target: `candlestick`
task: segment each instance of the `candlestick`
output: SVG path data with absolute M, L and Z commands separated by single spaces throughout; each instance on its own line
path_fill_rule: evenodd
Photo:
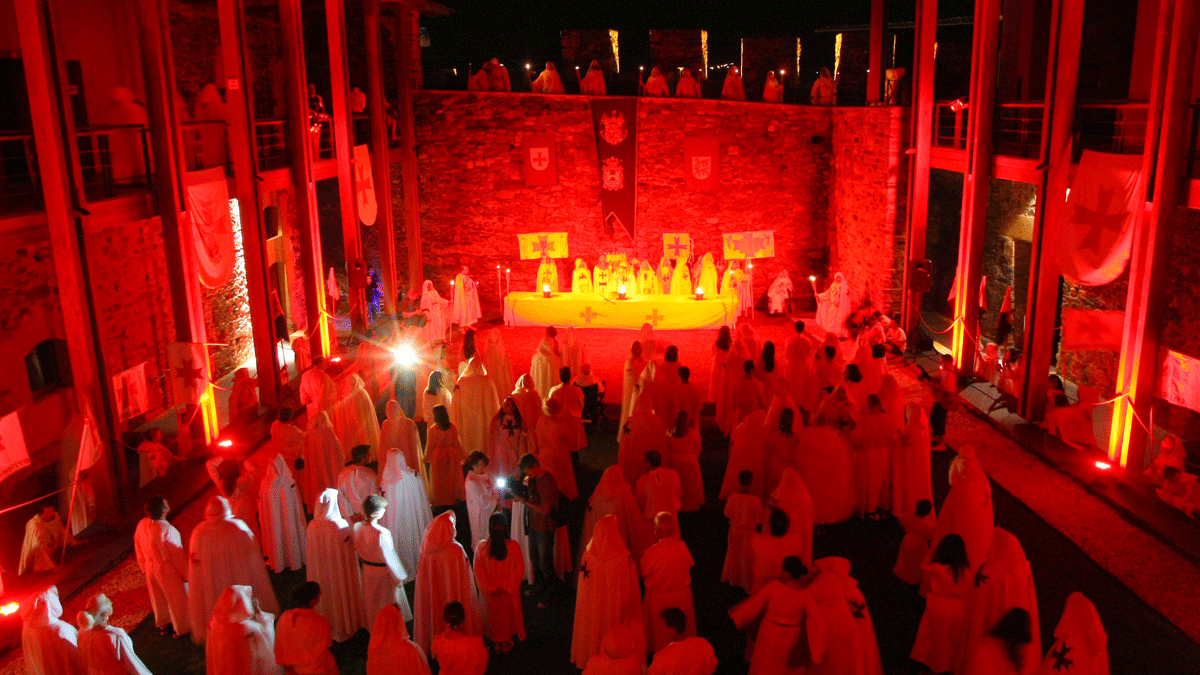
M 502 308 L 503 306 L 503 297 L 501 281 L 501 266 L 496 264 L 497 282 L 497 291 L 500 298 Z

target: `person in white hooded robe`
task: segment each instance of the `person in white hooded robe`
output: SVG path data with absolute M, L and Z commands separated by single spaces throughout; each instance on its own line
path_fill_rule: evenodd
M 363 444 L 370 446 L 371 462 L 378 459 L 376 454 L 379 450 L 380 434 L 380 427 L 374 405 L 370 395 L 365 391 L 365 384 L 359 374 L 352 374 L 347 381 L 342 398 L 334 409 L 333 416 L 334 427 L 344 448 L 351 448 Z
M 363 600 L 362 577 L 352 540 L 351 525 L 340 514 L 337 489 L 329 488 L 318 495 L 314 519 L 308 524 L 306 540 L 307 580 L 320 584 L 321 592 L 315 611 L 329 620 L 333 639 L 340 642 L 349 639 L 360 629 L 369 625 Z
M 310 486 L 313 502 L 326 489 L 336 486 L 336 480 L 346 461 L 345 451 L 333 428 L 331 419 L 327 411 L 319 411 L 316 416 L 309 419 L 308 430 L 305 438 L 304 457 L 306 479 L 310 480 Z M 310 509 L 315 511 L 315 503 L 305 502 Z
M 306 523 L 304 508 L 294 479 L 284 456 L 280 454 L 275 456 L 269 464 L 259 488 L 259 517 L 262 536 L 262 550 L 273 571 L 278 573 L 286 569 L 299 570 L 305 564 L 305 545 Z
M 422 329 L 422 338 L 426 344 L 445 340 L 447 327 L 446 308 L 449 302 L 441 297 L 430 280 L 425 280 L 422 287 L 421 309 L 428 319 Z
M 789 516 L 789 533 L 797 535 L 800 540 L 801 547 L 799 556 L 806 566 L 811 565 L 813 542 L 813 502 L 805 484 L 796 471 L 790 467 L 783 469 L 781 479 L 777 487 L 770 495 L 767 506 L 781 510 Z
M 488 375 L 480 359 L 472 357 L 463 373 L 459 378 L 453 394 L 451 410 L 451 420 L 457 429 L 464 453 L 482 452 L 487 453 L 490 423 L 501 405 L 495 384 Z
M 72 540 L 61 517 L 52 505 L 44 505 L 41 512 L 30 518 L 25 527 L 25 533 L 19 560 L 18 575 L 22 575 L 28 570 L 43 572 L 56 569 L 59 563 L 56 558 L 62 554 L 63 547 Z
M 313 367 L 305 371 L 301 377 L 300 394 L 301 403 L 307 407 L 308 418 L 310 422 L 322 411 L 331 411 L 338 401 L 336 384 L 325 370 L 326 362 L 323 357 L 315 357 L 313 361 Z
M 481 311 L 478 290 L 478 283 L 470 275 L 468 267 L 464 265 L 455 279 L 453 289 L 451 313 L 451 323 L 459 325 L 463 330 L 475 324 L 481 316 Z
M 466 474 L 464 481 L 464 493 L 468 514 L 471 547 L 489 536 L 489 518 L 500 506 L 501 494 L 496 485 L 495 479 L 489 469 L 489 459 L 483 452 L 476 452 L 469 455 L 462 466 Z
M 275 640 L 274 614 L 263 611 L 259 599 L 254 597 L 251 587 L 243 585 L 231 585 L 223 591 L 214 608 L 212 618 L 208 626 L 209 639 L 206 648 L 206 675 L 283 675 L 284 669 L 275 662 L 274 644 Z
M 994 522 L 990 481 L 976 457 L 974 446 L 964 445 L 958 449 L 958 457 L 952 462 L 949 474 L 950 490 L 939 511 L 936 525 L 931 541 L 931 551 L 935 549 L 945 535 L 952 533 L 962 536 L 973 571 L 985 562 L 991 545 Z
M 443 612 L 447 603 L 458 600 L 463 606 L 467 615 L 461 629 L 469 635 L 482 636 L 482 626 L 478 608 L 476 586 L 465 550 L 456 540 L 456 519 L 453 513 L 448 511 L 434 519 L 426 530 L 418 563 L 415 600 L 414 632 L 416 641 L 424 650 L 428 650 L 435 636 L 446 628 Z
M 265 456 L 270 457 L 277 453 L 283 456 L 294 480 L 302 502 L 302 506 L 313 503 L 317 493 L 313 488 L 308 475 L 307 462 L 303 461 L 306 444 L 306 432 L 292 424 L 293 412 L 290 408 L 282 408 L 279 412 L 279 418 L 271 423 L 271 432 L 270 445 Z
M 788 274 L 787 270 L 781 270 L 780 272 L 770 285 L 767 293 L 769 301 L 768 306 L 768 314 L 773 316 L 785 313 L 793 293 L 793 285 Z
M 643 620 L 647 631 L 647 652 L 656 652 L 668 646 L 673 640 L 674 636 L 662 616 L 663 611 L 670 608 L 682 610 L 687 620 L 685 631 L 687 636 L 696 636 L 694 603 L 691 586 L 691 570 L 694 566 L 694 560 L 686 544 L 681 540 L 677 520 L 674 514 L 663 511 L 654 518 L 654 530 L 659 541 L 645 550 L 639 564 L 645 587 Z
M 562 351 L 557 338 L 558 330 L 553 326 L 547 326 L 544 336 L 531 360 L 530 373 L 534 387 L 542 399 L 546 398 L 554 386 L 559 383 L 559 372 L 562 362 Z
M 113 609 L 111 601 L 102 593 L 89 598 L 85 609 L 79 612 L 77 618 L 79 631 L 78 635 L 79 657 L 88 675 L 151 675 L 136 653 L 131 639 L 123 629 L 109 624 Z M 208 673 L 217 673 L 210 669 Z
M 389 531 L 380 522 L 388 505 L 387 500 L 380 495 L 370 495 L 364 501 L 362 507 L 365 521 L 356 523 L 353 527 L 354 548 L 362 565 L 362 575 L 364 600 L 368 621 L 386 605 L 398 605 L 407 619 L 411 619 L 413 615 L 402 585 L 412 577 L 402 564 L 397 554 Z
M 1004 615 L 1017 606 L 1029 613 L 1032 640 L 1023 650 L 1025 663 L 1034 668 L 1042 654 L 1041 647 L 1037 599 L 1031 568 L 1020 543 L 1014 535 L 999 527 L 994 527 L 986 560 L 978 569 L 967 597 L 965 618 L 960 647 L 959 663 L 966 664 L 972 661 L 974 653 Z
M 189 541 L 189 563 L 187 577 L 189 581 L 189 611 L 193 643 L 204 644 L 210 619 L 220 594 L 232 585 L 243 584 L 252 586 L 255 596 L 267 611 L 274 612 L 279 608 L 263 561 L 261 549 L 246 524 L 233 516 L 227 499 L 217 496 L 209 500 L 205 512 L 206 520 L 195 527 Z
M 1110 675 L 1106 632 L 1094 605 L 1082 593 L 1074 592 L 1068 597 L 1062 616 L 1054 631 L 1055 641 L 1041 665 L 1040 675 L 1061 675 L 1065 670 L 1072 675 Z
M 850 609 L 858 630 L 863 667 L 862 671 L 863 675 L 883 675 L 884 672 L 873 622 L 865 598 L 858 586 L 858 581 L 851 576 L 851 564 L 848 559 L 840 557 L 826 557 L 814 561 L 814 568 L 835 574 L 841 581 L 843 596 Z
M 361 518 L 363 501 L 369 496 L 379 493 L 379 479 L 377 474 L 366 465 L 369 458 L 369 448 L 363 444 L 352 448 L 350 461 L 338 476 L 336 487 L 340 494 L 339 508 L 349 520 L 357 520 Z
M 31 675 L 84 675 L 85 670 L 80 660 L 78 648 L 78 633 L 75 627 L 61 618 L 63 612 L 57 587 L 51 586 L 27 602 L 21 611 L 23 622 L 20 641 L 25 661 L 26 671 Z
M 599 520 L 583 556 L 578 581 L 571 650 L 571 660 L 577 667 L 584 668 L 593 656 L 600 652 L 603 639 L 614 625 L 631 626 L 636 622 L 641 631 L 642 608 L 637 567 L 621 537 L 615 517 L 610 515 Z
M 414 469 L 409 466 L 403 453 L 396 449 L 388 450 L 388 461 L 380 480 L 380 491 L 390 504 L 380 522 L 391 534 L 396 551 L 406 570 L 416 570 L 423 534 L 432 518 L 431 507 L 424 483 Z
M 315 610 L 324 591 L 317 582 L 308 581 L 292 591 L 292 600 L 296 607 L 286 611 L 280 616 L 276 628 L 277 632 L 274 647 L 275 662 L 286 668 L 287 675 L 339 675 L 337 662 L 330 650 L 333 639 L 330 621 Z
M 750 597 L 730 610 L 729 614 L 736 626 L 745 627 L 761 617 L 756 638 L 750 651 L 750 675 L 804 675 L 809 663 L 823 661 L 827 643 L 825 625 L 819 607 L 802 581 L 809 572 L 796 555 L 784 558 L 782 577 L 772 579 Z
M 845 277 L 842 272 L 837 272 L 829 288 L 822 292 L 818 292 L 813 281 L 813 292 L 817 299 L 816 322 L 828 332 L 839 337 L 848 337 L 849 333 L 845 323 L 853 311 L 850 289 Z
M 410 639 L 404 617 L 399 609 L 392 604 L 382 608 L 371 627 L 369 644 L 367 650 L 366 675 L 394 675 L 399 672 L 408 675 L 430 675 L 430 665 L 421 647 Z
M 630 628 L 617 623 L 611 627 L 603 638 L 600 651 L 589 659 L 583 671 L 583 675 L 642 675 L 645 670 L 645 650 L 641 649 Z M 637 624 L 635 628 L 640 633 L 641 625 Z
M 166 520 L 169 510 L 168 502 L 162 497 L 152 497 L 145 506 L 146 517 L 138 523 L 134 536 L 135 558 L 146 579 L 146 585 L 155 619 L 155 624 L 163 635 L 172 632 L 179 637 L 190 632 L 186 575 L 188 568 L 188 560 L 179 531 Z
M 486 371 L 495 384 L 497 393 L 506 394 L 513 390 L 514 380 L 510 360 L 505 349 L 501 331 L 496 328 L 487 333 L 484 351 L 484 363 Z
M 387 472 L 391 457 L 391 450 L 396 449 L 400 451 L 405 459 L 407 466 L 415 468 L 419 466 L 422 449 L 420 443 L 418 431 L 415 422 L 407 417 L 401 405 L 391 398 L 386 404 L 386 419 L 381 426 L 379 455 L 380 461 L 380 474 Z

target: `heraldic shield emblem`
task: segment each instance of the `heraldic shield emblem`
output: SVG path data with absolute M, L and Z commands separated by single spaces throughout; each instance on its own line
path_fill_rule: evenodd
M 603 115 L 600 122 L 601 128 L 600 135 L 603 140 L 609 144 L 614 146 L 619 144 L 628 137 L 628 132 L 625 117 L 619 110 L 613 110 Z
M 698 180 L 704 180 L 709 178 L 712 173 L 712 156 L 693 156 L 691 159 L 691 168 L 693 177 Z
M 547 169 L 549 165 L 549 148 L 543 147 L 532 147 L 529 149 L 530 155 L 530 162 L 533 169 L 537 171 L 543 171 Z
M 602 185 L 603 189 L 611 191 L 618 191 L 624 188 L 624 175 L 622 162 L 619 158 L 611 157 L 603 161 L 602 172 Z

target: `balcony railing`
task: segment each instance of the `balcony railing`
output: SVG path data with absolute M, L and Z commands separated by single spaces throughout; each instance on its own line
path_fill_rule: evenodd
M 1100 101 L 1080 103 L 1077 107 L 1073 134 L 1073 161 L 1077 161 L 1084 149 L 1120 154 L 1139 154 L 1144 150 L 1148 111 L 1146 102 L 1111 102 Z M 1044 128 L 1044 104 L 1040 102 L 1011 102 L 997 105 L 994 123 L 995 154 L 1012 157 L 1035 158 L 1039 154 Z M 965 150 L 970 105 L 958 106 L 955 101 L 936 102 L 934 138 L 935 147 Z M 1200 103 L 1191 106 L 1189 122 L 1189 142 L 1184 149 L 1188 176 L 1196 178 L 1197 142 L 1200 120 Z

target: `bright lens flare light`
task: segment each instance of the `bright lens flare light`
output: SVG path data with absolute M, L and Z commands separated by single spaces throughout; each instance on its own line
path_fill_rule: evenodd
M 410 367 L 418 364 L 418 358 L 416 353 L 410 346 L 402 346 L 394 350 L 394 355 L 397 362 L 400 366 Z
M 233 441 L 229 439 L 225 439 L 218 442 L 218 447 L 228 448 L 233 446 Z
M 1111 468 L 1111 464 L 1103 461 L 1096 461 L 1095 466 L 1100 470 L 1105 471 Z
M 495 481 L 495 484 L 497 488 L 502 490 L 507 489 L 507 484 L 508 482 L 506 478 L 502 477 L 498 477 Z
M 20 607 L 18 603 L 13 602 L 0 606 L 0 615 L 6 616 L 10 616 L 18 611 Z

